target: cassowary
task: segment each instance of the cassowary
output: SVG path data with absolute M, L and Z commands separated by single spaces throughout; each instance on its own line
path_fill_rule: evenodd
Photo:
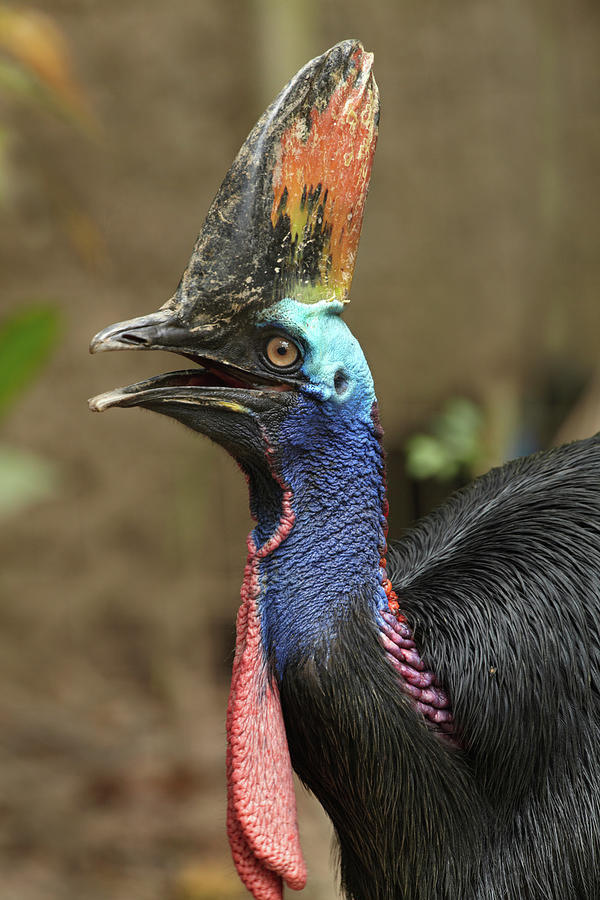
M 95 397 L 91 409 L 140 406 L 172 417 L 219 443 L 236 459 L 247 479 L 255 526 L 249 538 L 227 722 L 228 832 L 238 873 L 256 900 L 280 899 L 284 883 L 300 890 L 306 877 L 297 831 L 292 767 L 327 810 L 338 837 L 342 888 L 352 900 L 560 900 L 600 897 L 600 441 L 598 437 L 510 463 L 481 478 L 423 521 L 396 546 L 387 550 L 384 454 L 373 381 L 361 349 L 340 316 L 349 293 L 376 137 L 379 105 L 370 56 L 357 41 L 345 41 L 302 68 L 252 130 L 214 200 L 176 293 L 158 313 L 110 326 L 93 339 L 92 350 L 155 349 L 178 352 L 196 365 Z

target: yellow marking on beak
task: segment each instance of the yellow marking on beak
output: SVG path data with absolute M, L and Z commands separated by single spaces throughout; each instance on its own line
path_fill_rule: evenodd
M 226 408 L 234 412 L 246 413 L 249 412 L 248 408 L 234 401 L 226 400 L 219 400 L 215 402 L 221 406 Z

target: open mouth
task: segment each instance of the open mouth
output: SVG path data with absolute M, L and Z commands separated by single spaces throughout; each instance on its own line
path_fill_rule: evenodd
M 248 372 L 231 365 L 184 353 L 183 355 L 197 363 L 197 368 L 164 373 L 134 384 L 97 395 L 89 400 L 89 409 L 99 412 L 111 407 L 124 407 L 159 404 L 165 402 L 229 403 L 233 397 L 242 400 L 250 394 L 263 397 L 297 389 L 297 385 L 290 381 L 283 381 Z

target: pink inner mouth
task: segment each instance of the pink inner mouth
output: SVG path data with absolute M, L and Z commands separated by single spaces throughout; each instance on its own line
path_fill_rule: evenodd
M 172 373 L 168 378 L 169 386 L 227 387 L 238 389 L 270 391 L 275 391 L 279 392 L 293 390 L 292 384 L 252 381 L 249 375 L 246 379 L 233 370 L 229 370 L 224 367 L 218 368 L 207 368 L 196 373 L 188 371 Z

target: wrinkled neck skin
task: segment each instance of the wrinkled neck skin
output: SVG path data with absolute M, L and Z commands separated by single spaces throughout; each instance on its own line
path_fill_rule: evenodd
M 263 443 L 260 454 L 239 461 L 249 477 L 251 509 L 257 523 L 249 538 L 228 712 L 228 831 L 234 859 L 243 882 L 258 900 L 282 900 L 282 881 L 297 890 L 304 885 L 306 873 L 299 842 L 289 748 L 279 690 L 292 679 L 293 668 L 318 657 L 327 664 L 334 639 L 343 628 L 346 613 L 357 604 L 373 613 L 373 622 L 387 604 L 381 558 L 384 554 L 386 529 L 383 452 L 371 375 L 360 347 L 339 316 L 341 303 L 303 304 L 285 299 L 263 321 L 265 328 L 285 330 L 304 350 L 302 372 L 306 380 L 286 405 L 274 405 L 271 414 L 260 421 Z
M 343 338 L 352 397 L 343 403 L 321 384 L 309 384 L 280 426 L 273 463 L 273 483 L 270 491 L 250 479 L 251 509 L 258 522 L 251 537 L 256 548 L 273 545 L 260 561 L 258 605 L 264 649 L 281 677 L 289 660 L 305 656 L 317 644 L 328 647 L 345 604 L 366 597 L 375 615 L 388 603 L 381 583 L 385 575 L 380 563 L 386 547 L 386 510 L 384 464 L 381 435 L 371 376 L 359 346 L 338 316 L 331 316 L 326 337 L 330 345 Z M 322 360 L 314 360 L 315 368 L 322 370 Z

